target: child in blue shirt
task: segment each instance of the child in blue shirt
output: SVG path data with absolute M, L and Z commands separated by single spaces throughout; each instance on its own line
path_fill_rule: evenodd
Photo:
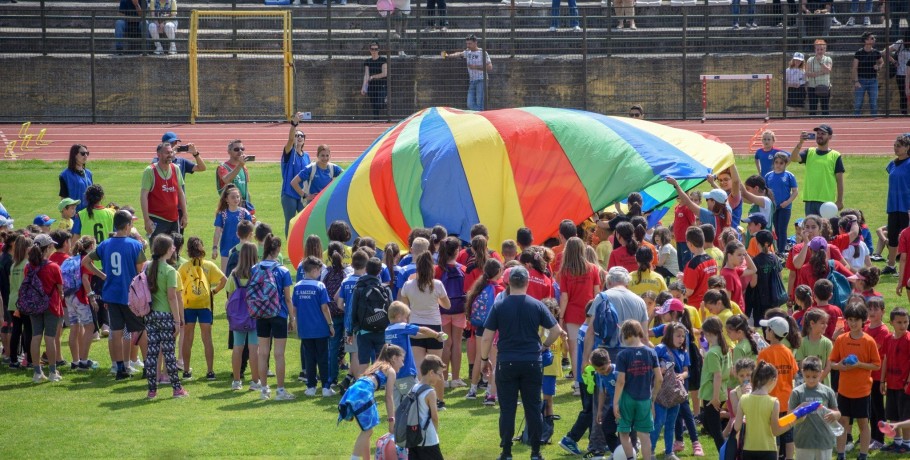
M 611 363 L 608 350 L 604 348 L 598 348 L 592 352 L 590 360 L 593 371 L 594 382 L 598 398 L 596 411 L 592 428 L 589 446 L 589 452 L 599 453 L 603 454 L 605 450 L 612 453 L 620 444 L 620 440 L 617 434 L 617 419 L 612 408 L 619 374 L 615 365 Z
M 334 300 L 339 309 L 344 309 L 344 328 L 345 340 L 344 351 L 350 354 L 350 366 L 348 375 L 342 381 L 339 386 L 345 390 L 349 385 L 353 384 L 355 380 L 362 372 L 365 367 L 359 365 L 357 344 L 353 334 L 352 315 L 352 299 L 354 288 L 360 277 L 366 274 L 366 265 L 369 258 L 368 254 L 362 250 L 357 250 L 352 254 L 351 267 L 354 271 L 352 274 L 347 276 L 343 281 L 335 296 Z
M 621 327 L 622 342 L 625 347 L 617 356 L 617 366 L 618 376 L 613 401 L 613 413 L 618 421 L 617 426 L 622 444 L 627 458 L 632 458 L 633 449 L 630 434 L 633 430 L 637 432 L 641 447 L 642 458 L 651 458 L 650 433 L 653 429 L 652 406 L 652 397 L 659 389 L 662 383 L 662 377 L 655 352 L 642 343 L 647 339 L 640 323 L 634 320 L 626 320 Z
M 323 265 L 321 260 L 310 255 L 302 263 L 306 277 L 294 286 L 292 300 L 297 313 L 297 329 L 306 362 L 306 379 L 307 389 L 304 395 L 311 396 L 316 396 L 317 368 L 322 385 L 322 393 L 323 397 L 335 396 L 335 392 L 329 387 L 328 372 L 328 349 L 329 337 L 334 336 L 335 332 L 328 306 L 329 299 L 327 290 L 324 284 L 318 280 Z
M 438 332 L 430 328 L 408 323 L 410 312 L 409 307 L 401 302 L 395 301 L 390 304 L 388 312 L 390 325 L 385 329 L 385 339 L 386 343 L 399 346 L 405 351 L 404 364 L 398 371 L 396 377 L 396 384 L 394 390 L 394 399 L 396 406 L 403 396 L 408 394 L 417 382 L 417 371 L 410 342 L 411 336 L 417 339 L 432 338 L 442 342 L 448 337 L 442 332 Z M 436 386 L 437 391 L 443 391 L 441 378 Z

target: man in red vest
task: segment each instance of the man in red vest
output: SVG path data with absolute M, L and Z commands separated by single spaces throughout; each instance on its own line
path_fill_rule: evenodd
M 147 167 L 143 173 L 141 184 L 140 200 L 144 219 L 144 226 L 150 242 L 159 234 L 170 234 L 176 232 L 187 225 L 187 213 L 185 197 L 183 190 L 183 177 L 174 164 L 175 152 L 170 143 L 161 142 L 157 148 L 157 154 L 158 162 Z

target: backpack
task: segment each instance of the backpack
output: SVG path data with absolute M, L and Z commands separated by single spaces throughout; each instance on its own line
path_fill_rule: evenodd
M 555 429 L 553 416 L 547 416 L 543 415 L 544 405 L 542 402 L 541 407 L 542 427 L 540 443 L 541 445 L 550 444 Z M 526 420 L 523 418 L 521 423 L 523 426 L 521 435 L 519 439 L 520 442 L 527 445 L 531 445 L 529 435 L 528 428 L 525 423 Z
M 309 178 L 305 185 L 301 184 L 301 188 L 308 193 L 315 177 L 318 166 L 317 166 L 315 162 L 310 164 L 313 166 L 310 170 Z M 331 162 L 329 162 L 327 167 L 330 171 L 331 178 L 333 179 L 339 175 L 336 172 L 337 165 Z
M 593 326 L 595 337 L 599 342 L 595 342 L 595 346 L 610 347 L 618 335 L 618 315 L 615 308 L 602 291 L 599 295 L 603 301 L 599 303 L 595 314 Z
M 836 305 L 842 309 L 845 308 L 847 300 L 852 292 L 852 288 L 849 281 L 844 275 L 836 271 L 834 260 L 829 260 L 828 263 L 829 272 L 826 278 L 834 285 L 833 295 L 829 303 Z
M 477 327 L 483 327 L 494 303 L 496 293 L 494 285 L 488 284 L 475 298 L 472 303 L 471 306 L 470 320 L 471 324 Z
M 18 292 L 18 296 L 17 307 L 20 313 L 26 315 L 37 315 L 42 314 L 48 310 L 49 306 L 50 298 L 49 294 L 45 290 L 43 284 L 37 274 L 48 264 L 44 260 L 37 269 L 33 268 L 26 274 Z
M 238 278 L 232 274 L 236 289 L 232 293 L 226 305 L 226 314 L 229 324 L 230 331 L 246 332 L 256 330 L 256 321 L 251 317 L 246 299 L 248 285 L 241 285 Z
M 61 269 L 63 281 L 64 295 L 69 296 L 74 294 L 82 287 L 81 270 L 81 254 L 67 258 L 62 264 Z
M 744 296 L 746 313 L 757 321 L 764 318 L 765 313 L 768 309 L 778 307 L 788 302 L 788 293 L 781 276 L 781 262 L 774 254 L 758 254 L 754 259 L 757 270 L 757 282 L 755 287 L 745 286 Z
M 194 259 L 191 263 L 190 267 L 183 285 L 183 299 L 185 308 L 209 308 L 212 306 L 211 299 L 211 291 L 208 279 L 203 269 L 201 261 Z
M 466 294 L 464 288 L 464 271 L 461 265 L 456 263 L 456 266 L 447 266 L 442 272 L 440 280 L 443 285 L 450 300 L 451 305 L 448 310 L 440 309 L 441 313 L 449 315 L 459 314 L 463 314 L 465 311 Z
M 391 302 L 391 292 L 387 287 L 380 284 L 377 278 L 373 277 L 361 277 L 355 286 L 353 295 L 354 303 L 359 321 L 359 329 L 369 332 L 383 332 L 390 323 L 388 316 L 388 309 Z
M 426 417 L 426 420 L 422 425 L 420 421 L 419 406 L 420 398 L 426 393 L 434 388 L 429 385 L 420 385 L 417 389 L 414 388 L 400 400 L 398 406 L 395 411 L 394 438 L 397 446 L 405 448 L 422 446 L 426 440 L 426 432 L 431 422 L 431 417 Z
M 676 407 L 686 401 L 689 395 L 683 381 L 678 380 L 675 370 L 675 363 L 667 361 L 662 361 L 660 365 L 662 369 L 663 383 L 655 397 L 654 402 L 659 405 L 666 408 Z
M 257 264 L 252 271 L 251 277 L 247 285 L 245 297 L 250 317 L 257 319 L 271 318 L 279 314 L 280 308 L 279 296 L 283 293 L 278 289 L 277 280 L 273 272 L 273 267 L 265 266 Z
M 332 268 L 328 268 L 322 281 L 326 288 L 330 299 L 333 299 L 328 303 L 331 316 L 334 317 L 344 317 L 344 309 L 339 309 L 337 303 L 333 300 L 346 276 L 344 270 L 336 270 Z
M 152 295 L 148 285 L 148 278 L 145 270 L 141 270 L 131 281 L 128 294 L 128 307 L 133 314 L 140 318 L 147 316 L 151 312 Z

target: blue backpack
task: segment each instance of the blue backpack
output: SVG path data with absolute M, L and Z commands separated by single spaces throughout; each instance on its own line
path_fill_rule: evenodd
M 471 324 L 477 327 L 483 327 L 495 300 L 495 289 L 492 284 L 488 284 L 473 300 L 471 306 L 470 320 Z
M 451 307 L 447 310 L 441 309 L 441 313 L 451 315 L 465 313 L 466 294 L 464 288 L 464 271 L 462 266 L 456 263 L 456 266 L 447 266 L 443 272 L 440 280 L 444 287 L 451 303 Z
M 852 292 L 852 288 L 848 279 L 842 274 L 836 271 L 834 260 L 829 260 L 828 263 L 829 272 L 826 278 L 834 285 L 832 296 L 830 303 L 839 306 L 842 310 L 845 308 L 847 300 Z
M 82 285 L 81 274 L 81 263 L 82 259 L 81 255 L 77 255 L 68 258 L 62 263 L 61 268 L 63 283 L 64 295 L 69 296 L 75 294 Z
M 618 316 L 615 308 L 602 291 L 598 296 L 603 300 L 599 303 L 595 313 L 593 327 L 596 341 L 594 346 L 605 347 L 610 347 L 613 343 L 618 335 Z

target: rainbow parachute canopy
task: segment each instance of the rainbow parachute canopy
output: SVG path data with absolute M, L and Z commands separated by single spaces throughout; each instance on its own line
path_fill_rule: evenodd
M 380 244 L 395 242 L 404 248 L 411 228 L 441 225 L 466 242 L 473 224 L 486 224 L 493 244 L 515 237 L 517 228 L 530 227 L 537 243 L 555 234 L 562 218 L 579 222 L 634 191 L 643 192 L 646 210 L 659 206 L 676 197 L 673 189 L 663 180 L 667 175 L 677 178 L 685 189 L 696 186 L 711 172 L 722 170 L 733 164 L 732 148 L 702 134 L 637 119 L 613 117 L 577 110 L 532 107 L 475 112 L 439 107 L 419 111 L 381 135 L 346 171 L 323 190 L 293 221 L 288 244 L 290 258 L 296 265 L 302 257 L 304 237 L 313 233 L 327 242 L 326 231 L 331 222 L 341 220 L 349 223 L 354 237 L 370 236 Z

